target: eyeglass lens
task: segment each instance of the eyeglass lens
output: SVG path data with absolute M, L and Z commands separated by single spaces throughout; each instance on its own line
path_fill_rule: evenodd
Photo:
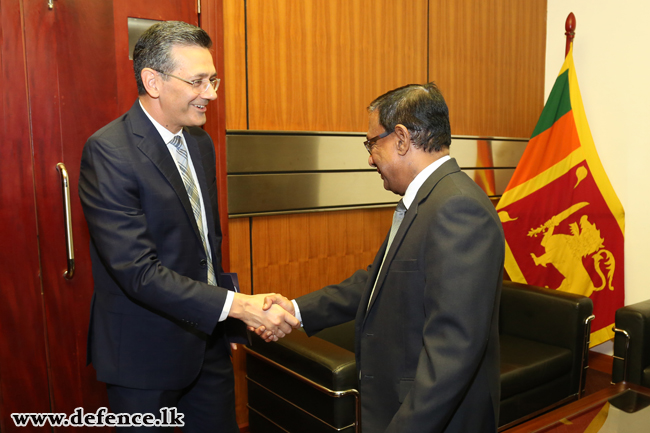
M 200 94 L 208 90 L 211 85 L 216 92 L 220 84 L 220 80 L 221 79 L 217 78 L 213 80 L 199 80 L 192 82 L 192 86 L 195 93 Z

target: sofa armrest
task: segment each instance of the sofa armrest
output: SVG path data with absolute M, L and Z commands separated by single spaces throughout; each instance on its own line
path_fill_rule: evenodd
M 588 325 L 585 321 L 593 312 L 593 303 L 590 298 L 565 292 L 521 284 L 508 281 L 503 281 L 500 309 L 500 333 L 527 339 L 572 350 L 582 346 L 585 330 Z
M 626 352 L 627 338 L 623 332 L 616 332 L 614 344 L 614 361 L 612 375 L 612 381 L 616 383 L 624 380 L 637 384 L 642 384 L 643 372 L 650 364 L 650 300 L 626 306 L 617 310 L 615 318 L 616 329 L 624 331 L 629 335 L 629 347 Z
M 248 349 L 292 371 L 305 378 L 334 391 L 343 391 L 357 388 L 358 383 L 355 356 L 353 352 L 349 351 L 316 336 L 308 337 L 303 330 L 295 330 L 275 343 L 266 343 L 259 337 L 253 334 L 252 344 Z

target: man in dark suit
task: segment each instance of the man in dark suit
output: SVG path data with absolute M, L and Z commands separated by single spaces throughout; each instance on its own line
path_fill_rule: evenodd
M 458 166 L 448 155 L 451 139 L 447 105 L 435 85 L 431 84 L 400 87 L 381 96 L 369 106 L 369 128 L 366 143 L 370 165 L 377 168 L 386 189 L 403 197 L 396 211 L 391 230 L 368 270 L 360 270 L 347 280 L 298 298 L 292 303 L 278 295 L 269 297 L 265 306 L 276 302 L 295 312 L 309 335 L 331 326 L 356 319 L 356 358 L 359 371 L 363 433 L 435 433 L 442 432 L 467 433 L 496 432 L 500 391 L 499 366 L 498 312 L 504 255 L 504 241 L 501 223 L 488 197 Z M 258 333 L 270 340 L 271 336 L 258 329 Z
M 79 192 L 91 237 L 91 252 L 95 289 L 92 302 L 87 358 L 95 366 L 98 380 L 106 382 L 111 410 L 115 413 L 158 413 L 162 407 L 176 407 L 184 416 L 185 432 L 239 432 L 235 417 L 234 382 L 229 343 L 224 324 L 227 317 L 239 319 L 252 326 L 269 326 L 278 338 L 298 324 L 297 320 L 279 307 L 272 311 L 262 311 L 263 295 L 246 296 L 221 287 L 221 231 L 217 206 L 216 167 L 215 151 L 210 137 L 199 127 L 205 123 L 208 103 L 216 99 L 219 82 L 210 52 L 211 40 L 202 29 L 179 21 L 155 24 L 139 39 L 134 51 L 134 68 L 140 96 L 129 111 L 94 134 L 85 145 L 81 165 Z

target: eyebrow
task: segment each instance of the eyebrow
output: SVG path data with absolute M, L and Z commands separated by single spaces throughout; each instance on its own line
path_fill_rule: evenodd
M 216 71 L 214 74 L 200 73 L 196 74 L 191 77 L 194 77 L 189 79 L 191 80 L 197 80 L 206 78 L 210 79 L 214 78 L 218 78 Z

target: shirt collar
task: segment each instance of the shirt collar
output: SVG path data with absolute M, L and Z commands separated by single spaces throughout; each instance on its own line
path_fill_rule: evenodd
M 445 162 L 451 159 L 450 155 L 446 155 L 435 161 L 425 168 L 417 175 L 409 185 L 402 199 L 402 200 L 407 210 L 411 205 L 414 200 L 417 193 L 425 181 L 429 178 L 431 174 Z
M 154 119 L 147 111 L 142 104 L 140 100 L 138 100 L 143 111 L 153 124 L 156 129 L 159 133 L 165 143 L 167 144 L 177 135 L 181 136 L 181 139 L 183 139 L 182 133 L 183 129 L 182 129 L 176 134 L 174 134 L 167 129 Z

